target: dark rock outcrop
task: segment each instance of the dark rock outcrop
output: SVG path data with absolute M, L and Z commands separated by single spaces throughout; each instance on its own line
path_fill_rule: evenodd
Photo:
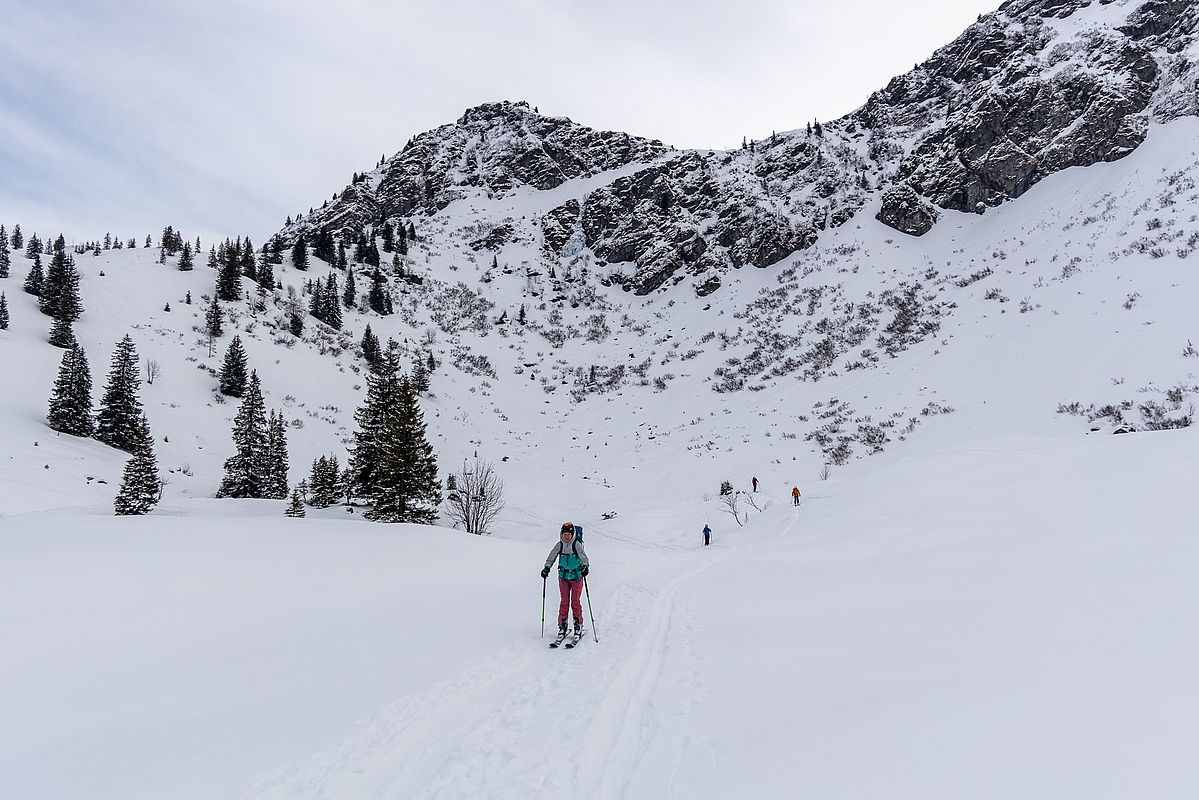
M 938 213 L 931 205 L 923 201 L 913 189 L 906 184 L 896 184 L 883 195 L 881 208 L 876 217 L 882 223 L 900 232 L 914 236 L 922 236 L 932 229 L 938 218 Z

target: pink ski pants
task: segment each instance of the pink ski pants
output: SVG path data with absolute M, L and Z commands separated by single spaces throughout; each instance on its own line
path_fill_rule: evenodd
M 568 608 L 573 611 L 573 617 L 575 622 L 581 625 L 583 620 L 581 597 L 583 590 L 583 582 L 581 578 L 573 580 L 567 580 L 559 577 L 559 585 L 561 597 L 558 620 L 559 627 L 566 622 L 568 614 Z

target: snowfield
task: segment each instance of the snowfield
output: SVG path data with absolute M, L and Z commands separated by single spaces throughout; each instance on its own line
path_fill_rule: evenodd
M 99 398 L 113 346 L 126 332 L 163 373 L 141 391 L 166 487 L 162 505 L 142 519 L 111 516 L 124 456 L 97 442 L 54 434 L 44 419 L 61 352 L 45 343 L 50 322 L 20 287 L 30 262 L 15 252 L 11 277 L 0 281 L 13 319 L 0 344 L 0 788 L 0 798 L 687 798 L 1192 798 L 1199 795 L 1199 583 L 1194 484 L 1199 461 L 1198 429 L 1154 430 L 1195 416 L 1199 331 L 1199 119 L 1152 127 L 1147 142 L 1124 160 L 1049 175 L 1019 199 L 977 216 L 948 211 L 924 238 L 909 238 L 874 221 L 880 197 L 813 247 L 767 269 L 732 271 L 717 294 L 698 298 L 688 282 L 639 298 L 601 282 L 618 269 L 581 252 L 559 276 L 541 275 L 535 217 L 623 172 L 570 181 L 551 191 L 469 196 L 418 225 L 404 268 L 424 283 L 392 281 L 398 313 L 387 318 L 349 309 L 340 335 L 309 320 L 300 340 L 280 325 L 288 290 L 274 291 L 262 312 L 238 301 L 211 353 L 199 329 L 213 281 L 204 246 L 191 273 L 140 247 L 77 256 L 85 311 L 76 326 Z M 337 506 L 293 521 L 276 501 L 214 501 L 237 404 L 217 396 L 214 373 L 235 330 L 262 379 L 267 406 L 286 415 L 293 486 L 320 454 L 344 456 L 365 381 L 357 344 L 368 321 L 377 335 L 440 362 L 422 404 L 443 476 L 476 453 L 498 467 L 509 503 L 490 537 L 435 527 L 373 525 Z M 550 651 L 541 637 L 540 567 L 564 519 L 585 525 L 596 635 L 570 651 Z M 756 475 L 762 488 L 738 525 L 718 500 L 722 480 L 745 490 Z M 276 275 L 295 291 L 331 269 L 316 259 L 307 274 L 284 262 Z M 469 247 L 502 218 L 516 233 L 496 252 Z M 551 581 L 546 606 L 549 632 L 558 600 Z
M 438 530 L 358 524 L 335 517 L 284 520 L 273 503 L 197 501 L 140 519 L 36 513 L 5 517 L 0 580 L 0 626 L 6 641 L 0 721 L 0 794 L 24 798 L 609 797 L 731 797 L 803 792 L 822 797 L 1190 797 L 1199 787 L 1192 750 L 1199 734 L 1199 642 L 1190 635 L 1199 552 L 1191 513 L 1196 435 L 1185 430 L 1067 442 L 1024 437 L 984 440 L 816 486 L 795 510 L 781 487 L 771 487 L 763 512 L 742 529 L 714 518 L 714 545 L 698 548 L 701 510 L 649 512 L 594 525 L 587 532 L 599 644 L 589 639 L 573 651 L 550 651 L 539 637 L 538 569 L 548 545 Z

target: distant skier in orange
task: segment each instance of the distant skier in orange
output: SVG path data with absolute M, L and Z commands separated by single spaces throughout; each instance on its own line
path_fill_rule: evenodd
M 797 506 L 800 505 L 801 492 L 797 485 L 792 490 L 793 505 Z

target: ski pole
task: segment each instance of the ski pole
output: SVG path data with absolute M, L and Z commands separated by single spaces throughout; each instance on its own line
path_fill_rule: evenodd
M 586 576 L 583 577 L 588 604 L 588 609 L 592 624 L 593 631 L 593 635 L 595 638 L 596 643 L 598 643 L 598 637 L 595 625 L 591 602 L 590 600 L 589 589 Z
M 545 607 L 546 599 L 547 578 L 543 578 L 543 592 L 542 605 L 541 628 L 541 638 L 544 638 Z

